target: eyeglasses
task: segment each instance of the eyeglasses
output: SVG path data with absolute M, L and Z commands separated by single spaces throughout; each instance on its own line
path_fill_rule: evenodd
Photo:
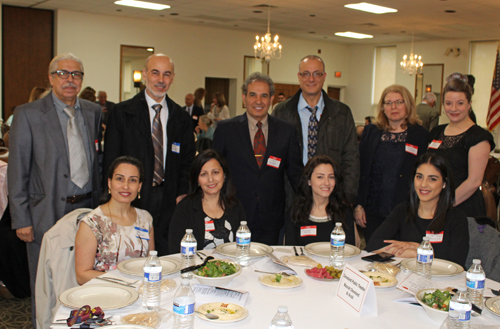
M 66 70 L 59 70 L 57 71 L 52 72 L 49 74 L 57 74 L 59 78 L 63 79 L 67 79 L 69 76 L 70 75 L 76 80 L 82 80 L 85 72 L 77 71 L 70 72 Z
M 298 74 L 304 79 L 309 79 L 311 76 L 312 75 L 314 79 L 318 79 L 322 77 L 325 73 L 323 72 L 316 71 L 312 73 L 307 71 L 303 72 Z
M 392 107 L 393 104 L 397 106 L 395 107 L 402 107 L 400 106 L 404 105 L 404 100 L 399 100 L 395 101 L 390 101 L 384 102 L 384 106 L 389 108 L 393 108 Z

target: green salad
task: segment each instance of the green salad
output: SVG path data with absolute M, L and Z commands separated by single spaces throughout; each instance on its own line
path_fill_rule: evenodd
M 438 288 L 435 292 L 431 293 L 424 293 L 423 300 L 424 303 L 428 306 L 439 310 L 448 312 L 449 310 L 449 304 L 451 299 L 451 295 L 449 291 L 440 291 Z
M 198 269 L 197 275 L 205 277 L 221 277 L 230 275 L 236 273 L 236 265 L 222 261 L 216 260 L 214 261 L 210 261 L 202 268 Z

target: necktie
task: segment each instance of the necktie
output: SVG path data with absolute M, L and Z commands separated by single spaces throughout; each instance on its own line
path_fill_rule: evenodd
M 69 119 L 67 126 L 67 138 L 69 155 L 71 178 L 72 182 L 80 188 L 83 188 L 89 180 L 90 177 L 85 148 L 82 136 L 76 122 L 75 115 L 75 108 L 71 107 L 65 107 L 64 112 L 68 115 Z
M 156 113 L 153 122 L 152 138 L 154 150 L 155 159 L 154 164 L 154 178 L 153 185 L 159 185 L 163 182 L 164 178 L 164 174 L 163 163 L 164 163 L 163 156 L 163 133 L 162 126 L 160 118 L 160 113 L 162 108 L 162 104 L 156 104 L 152 106 L 152 107 Z
M 307 108 L 311 113 L 308 126 L 308 160 L 316 155 L 316 151 L 318 135 L 318 121 L 316 117 L 316 113 L 318 108 L 316 105 L 314 108 L 308 107 Z
M 258 166 L 260 168 L 263 162 L 265 153 L 266 151 L 266 143 L 264 135 L 262 131 L 262 122 L 259 121 L 257 124 L 258 129 L 254 137 L 254 152 Z

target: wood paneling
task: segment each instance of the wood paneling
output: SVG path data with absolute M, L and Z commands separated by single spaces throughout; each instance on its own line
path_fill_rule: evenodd
M 277 96 L 280 92 L 284 94 L 286 99 L 287 99 L 294 96 L 296 92 L 300 89 L 300 85 L 296 84 L 283 84 L 275 83 L 275 96 L 273 101 L 273 105 L 277 103 L 278 103 Z
M 329 97 L 336 100 L 340 100 L 340 88 L 332 87 L 328 87 L 328 89 L 327 93 Z
M 53 11 L 10 6 L 3 5 L 2 10 L 2 71 L 3 75 L 2 82 L 3 116 L 4 120 L 10 116 L 12 107 L 27 103 L 32 88 L 36 86 L 48 87 L 48 66 L 53 56 Z
M 210 108 L 210 104 L 212 103 L 214 94 L 217 92 L 223 93 L 226 101 L 226 106 L 229 102 L 229 91 L 230 79 L 222 78 L 211 78 L 205 77 L 205 85 L 206 93 L 204 103 L 205 101 L 205 108 Z

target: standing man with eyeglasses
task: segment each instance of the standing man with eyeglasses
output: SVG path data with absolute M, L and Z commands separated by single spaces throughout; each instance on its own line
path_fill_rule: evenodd
M 278 118 L 293 124 L 297 130 L 304 165 L 312 157 L 316 155 L 327 155 L 339 164 L 344 176 L 344 184 L 347 197 L 352 204 L 356 204 L 359 176 L 359 153 L 354 120 L 350 108 L 345 104 L 330 98 L 322 88 L 326 79 L 325 64 L 319 56 L 309 55 L 300 60 L 298 76 L 301 89 L 290 99 L 279 103 L 272 114 Z
M 18 107 L 13 120 L 10 141 L 8 176 L 9 203 L 13 228 L 19 238 L 27 243 L 27 247 L 32 295 L 34 297 L 37 263 L 43 236 L 56 222 L 66 214 L 78 208 L 93 208 L 97 206 L 100 195 L 99 169 L 97 151 L 97 142 L 101 124 L 101 109 L 97 104 L 78 98 L 84 75 L 84 69 L 81 60 L 71 53 L 57 55 L 49 65 L 48 77 L 53 91 L 41 99 Z M 34 311 L 35 301 L 33 297 L 32 303 Z M 35 312 L 32 320 L 35 324 Z

